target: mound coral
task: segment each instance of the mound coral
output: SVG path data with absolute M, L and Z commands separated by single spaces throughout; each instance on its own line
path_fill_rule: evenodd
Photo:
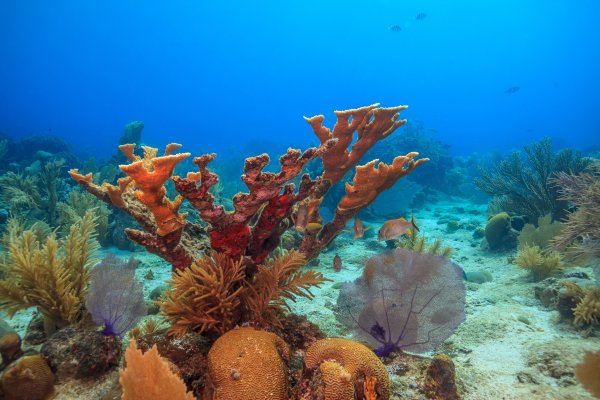
M 341 400 L 366 397 L 365 388 L 368 393 L 374 390 L 377 399 L 384 400 L 389 399 L 391 392 L 391 385 L 387 371 L 380 359 L 368 348 L 362 344 L 345 339 L 337 338 L 319 340 L 309 347 L 304 356 L 305 374 L 313 374 L 313 386 L 317 387 L 317 397 L 326 400 Z
M 5 272 L 5 278 L 0 281 L 0 307 L 12 316 L 16 311 L 36 306 L 44 317 L 44 327 L 47 335 L 51 334 L 56 328 L 63 327 L 81 320 L 86 314 L 84 306 L 91 266 L 97 262 L 93 255 L 99 246 L 94 236 L 95 220 L 90 210 L 80 222 L 72 226 L 69 235 L 59 242 L 53 232 L 41 243 L 33 230 L 22 231 L 20 224 L 10 223 L 6 241 L 8 245 L 7 257 L 3 259 L 1 267 Z
M 510 221 L 510 216 L 505 212 L 501 212 L 491 217 L 487 222 L 484 233 L 485 237 L 490 249 L 494 250 L 503 248 L 506 245 L 510 245 L 510 235 L 511 230 Z
M 288 364 L 290 359 L 290 350 L 283 340 L 273 333 L 257 330 L 253 328 L 237 328 L 226 333 L 215 342 L 208 353 L 208 369 L 210 382 L 206 387 L 206 392 L 204 398 L 218 400 L 254 399 L 259 400 L 287 400 L 289 396 Z
M 205 230 L 186 220 L 186 215 L 177 211 L 185 198 L 209 225 L 210 248 L 232 257 L 243 257 L 247 275 L 251 276 L 257 268 L 278 245 L 281 236 L 288 227 L 299 202 L 307 201 L 310 205 L 309 224 L 317 229 L 306 230 L 300 249 L 308 259 L 313 258 L 343 230 L 347 222 L 361 210 L 371 204 L 378 194 L 392 186 L 397 180 L 408 174 L 428 159 L 413 160 L 418 154 L 414 152 L 394 159 L 391 165 L 372 161 L 363 166 L 357 166 L 365 152 L 378 141 L 388 136 L 406 121 L 397 118 L 405 106 L 382 108 L 375 105 L 335 113 L 338 119 L 332 132 L 322 125 L 324 117 L 318 116 L 306 119 L 322 144 L 303 152 L 291 149 L 279 159 L 281 170 L 276 173 L 262 171 L 271 159 L 265 154 L 246 159 L 242 180 L 249 189 L 249 193 L 238 193 L 233 199 L 233 212 L 227 212 L 222 206 L 214 204 L 215 198 L 208 190 L 218 183 L 218 177 L 207 167 L 216 156 L 210 153 L 193 159 L 199 171 L 188 173 L 186 177 L 172 176 L 175 166 L 191 154 L 187 153 L 172 154 L 180 147 L 175 144 L 168 145 L 163 156 L 158 157 L 156 148 L 144 147 L 144 158 L 134 155 L 134 145 L 120 145 L 121 149 L 132 163 L 119 166 L 127 176 L 118 180 L 117 186 L 105 183 L 100 186 L 94 183 L 92 174 L 82 175 L 76 170 L 70 170 L 71 176 L 85 189 L 102 200 L 123 210 L 137 221 L 143 230 L 126 230 L 128 237 L 169 262 L 177 269 L 189 267 L 205 247 L 199 245 Z M 346 193 L 338 205 L 333 220 L 324 225 L 318 211 L 326 192 L 356 165 L 356 173 L 353 184 L 346 184 Z M 304 165 L 316 158 L 320 158 L 325 166 L 323 176 L 313 180 L 306 174 L 301 177 L 298 192 L 290 181 L 300 176 Z M 167 196 L 164 184 L 171 177 L 180 196 L 171 201 Z M 358 132 L 358 138 L 353 144 L 354 132 Z
M 120 371 L 120 382 L 123 389 L 122 400 L 145 400 L 149 399 L 158 400 L 194 400 L 193 394 L 188 392 L 184 383 L 172 369 L 170 364 L 159 356 L 156 346 L 144 353 L 138 349 L 134 340 L 131 340 L 129 348 L 125 352 L 126 369 Z
M 362 339 L 377 347 L 374 351 L 381 356 L 386 356 L 395 351 L 404 349 L 417 352 L 431 351 L 451 335 L 465 317 L 465 290 L 462 278 L 462 270 L 458 265 L 443 257 L 413 252 L 403 249 L 396 249 L 368 259 L 361 278 L 354 282 L 344 286 L 338 298 L 339 311 L 337 318 Z
M 48 365 L 39 354 L 37 354 L 23 357 L 11 364 L 2 374 L 0 381 L 4 399 L 9 400 L 45 400 L 52 394 L 54 383 L 54 376 Z

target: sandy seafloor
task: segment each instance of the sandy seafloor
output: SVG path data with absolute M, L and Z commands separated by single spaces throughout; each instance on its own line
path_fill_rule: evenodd
M 454 198 L 427 205 L 416 215 L 423 233 L 430 240 L 441 238 L 446 246 L 454 247 L 452 258 L 466 271 L 490 271 L 494 281 L 479 284 L 467 282 L 466 320 L 438 351 L 452 355 L 456 366 L 457 382 L 463 399 L 594 399 L 574 381 L 573 368 L 582 358 L 586 351 L 600 349 L 600 337 L 585 337 L 581 331 L 559 320 L 558 312 L 544 308 L 534 296 L 534 285 L 527 272 L 508 262 L 508 256 L 515 253 L 492 253 L 482 247 L 482 239 L 474 239 L 472 230 L 461 228 L 451 233 L 447 231 L 446 224 L 437 224 L 443 218 L 458 220 L 462 224 L 471 223 L 484 228 L 486 219 L 486 205 L 476 205 L 461 199 Z M 315 300 L 300 299 L 291 306 L 294 312 L 305 315 L 329 336 L 350 337 L 344 326 L 337 322 L 333 310 L 340 290 L 333 287 L 338 282 L 351 281 L 360 276 L 364 262 L 370 257 L 386 250 L 385 243 L 378 242 L 373 234 L 353 242 L 351 234 L 342 234 L 337 238 L 333 247 L 320 255 L 316 269 L 333 281 L 313 290 Z M 132 253 L 140 262 L 137 272 L 138 278 L 143 284 L 145 296 L 170 278 L 170 266 L 161 259 L 145 252 L 128 253 L 104 248 L 103 252 L 114 251 L 118 256 L 129 257 Z M 108 378 L 102 382 L 68 382 L 57 385 L 55 399 L 97 399 L 108 383 Z M 409 389 L 413 386 L 410 379 L 391 374 L 394 390 L 393 399 L 423 399 Z M 33 312 L 24 311 L 7 320 L 22 336 Z M 333 272 L 333 258 L 338 253 L 343 261 L 342 272 Z M 383 221 L 363 221 L 376 232 Z M 584 270 L 593 277 L 592 269 L 573 267 L 574 270 Z M 144 278 L 150 269 L 155 279 Z

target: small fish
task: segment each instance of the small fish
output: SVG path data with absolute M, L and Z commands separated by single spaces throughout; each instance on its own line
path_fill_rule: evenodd
M 294 228 L 295 226 L 296 231 L 300 232 L 304 232 L 305 229 L 307 225 L 308 217 L 308 206 L 304 203 L 299 205 L 297 210 Z
M 306 231 L 310 233 L 311 232 L 315 232 L 320 230 L 323 226 L 321 223 L 313 222 L 306 224 L 305 232 Z
M 400 25 L 391 25 L 388 29 L 393 32 L 400 32 L 402 29 Z
M 335 272 L 340 272 L 342 267 L 342 260 L 340 256 L 336 254 L 334 257 L 333 262 L 333 268 Z
M 380 240 L 392 240 L 402 235 L 407 233 L 411 228 L 419 232 L 419 229 L 415 221 L 414 216 L 412 216 L 410 221 L 408 221 L 404 218 L 394 219 L 386 221 L 383 225 L 379 231 L 378 238 Z
M 355 217 L 354 224 L 354 236 L 353 240 L 355 240 L 364 236 L 364 232 L 372 228 L 370 226 L 365 229 L 363 224 L 359 217 Z
M 427 14 L 423 12 L 419 13 L 415 16 L 416 20 L 422 20 L 426 18 L 427 16 Z
M 512 94 L 517 92 L 521 89 L 520 88 L 519 86 L 513 86 L 504 91 L 505 94 Z

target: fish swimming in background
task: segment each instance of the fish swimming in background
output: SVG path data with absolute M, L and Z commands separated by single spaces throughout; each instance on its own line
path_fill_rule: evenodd
M 413 215 L 410 221 L 408 221 L 404 218 L 394 219 L 386 221 L 381 228 L 378 235 L 378 239 L 386 241 L 395 239 L 404 234 L 406 234 L 412 228 L 417 231 L 420 230 L 416 224 L 414 217 Z
M 417 20 L 422 20 L 426 18 L 427 16 L 427 14 L 422 12 L 420 13 L 418 13 L 415 18 Z
M 340 272 L 342 267 L 342 260 L 340 256 L 336 254 L 334 257 L 333 262 L 333 267 L 335 272 Z
M 388 29 L 393 32 L 399 32 L 403 29 L 399 26 L 401 25 L 393 25 L 388 28 Z
M 512 94 L 517 92 L 521 89 L 520 88 L 519 86 L 513 86 L 504 91 L 505 94 Z
M 296 231 L 300 232 L 304 232 L 305 229 L 307 225 L 308 219 L 308 207 L 305 203 L 301 203 L 298 207 L 296 215 L 294 227 L 295 227 Z
M 353 228 L 353 231 L 347 230 L 343 230 L 343 232 L 347 232 L 354 233 L 354 237 L 353 240 L 364 237 L 363 236 L 365 231 L 366 231 L 372 228 L 368 227 L 365 229 L 363 224 L 359 217 L 355 217 Z

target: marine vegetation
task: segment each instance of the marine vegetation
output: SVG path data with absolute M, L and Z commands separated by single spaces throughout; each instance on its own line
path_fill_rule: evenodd
M 565 149 L 556 154 L 552 153 L 551 141 L 548 137 L 538 142 L 524 147 L 526 158 L 524 162 L 521 152 L 516 151 L 510 154 L 507 159 L 503 160 L 495 167 L 490 170 L 480 169 L 480 178 L 475 181 L 478 188 L 489 195 L 493 196 L 494 208 L 512 215 L 526 216 L 529 222 L 534 222 L 545 215 L 550 214 L 553 220 L 560 220 L 566 215 L 568 208 L 567 202 L 559 198 L 558 190 L 553 186 L 550 180 L 554 174 L 562 172 L 578 174 L 590 163 L 589 159 L 582 157 L 580 152 L 574 152 L 570 149 Z
M 146 313 L 146 308 L 144 301 L 142 285 L 135 278 L 135 272 L 137 265 L 137 261 L 131 257 L 127 263 L 120 260 L 112 254 L 108 254 L 103 260 L 92 269 L 90 276 L 90 283 L 86 299 L 86 308 L 95 322 L 103 327 L 103 333 L 107 335 L 115 335 L 123 337 L 126 332 L 133 328 Z
M 432 243 L 428 243 L 427 238 L 420 232 L 413 229 L 409 231 L 411 233 L 402 236 L 398 239 L 393 241 L 395 248 L 403 248 L 414 252 L 425 253 L 443 257 L 449 259 L 453 253 L 453 248 L 449 246 L 444 246 L 441 239 L 437 239 Z
M 538 218 L 536 226 L 528 223 L 524 225 L 518 237 L 519 248 L 522 248 L 528 245 L 531 246 L 538 246 L 541 250 L 546 250 L 550 244 L 551 240 L 558 235 L 559 235 L 563 228 L 563 224 L 559 222 L 552 222 L 551 215 L 549 214 Z
M 88 314 L 84 307 L 91 268 L 96 262 L 94 254 L 98 248 L 98 243 L 95 238 L 95 219 L 92 211 L 86 213 L 82 220 L 72 226 L 68 235 L 63 239 L 58 239 L 53 231 L 43 239 L 38 238 L 33 230 L 25 230 L 17 220 L 11 220 L 8 225 L 8 230 L 4 239 L 7 249 L 6 257 L 1 260 L 0 269 L 5 273 L 0 283 L 0 307 L 12 317 L 17 311 L 36 306 L 44 318 L 44 330 L 48 336 L 57 329 L 80 321 Z
M 600 259 L 600 160 L 595 160 L 587 169 L 578 174 L 570 174 L 560 171 L 552 182 L 558 189 L 561 200 L 566 201 L 574 205 L 575 209 L 567 215 L 567 219 L 564 223 L 564 228 L 558 236 L 553 239 L 552 246 L 559 251 L 565 251 L 568 258 L 577 258 L 582 256 Z
M 546 278 L 552 275 L 560 270 L 562 266 L 562 257 L 558 252 L 552 251 L 548 253 L 543 253 L 539 246 L 532 246 L 525 244 L 519 251 L 516 261 L 517 265 L 527 270 L 531 273 L 533 280 L 537 282 Z
M 359 337 L 377 347 L 374 353 L 383 357 L 395 351 L 406 350 L 417 352 L 426 352 L 432 350 L 449 337 L 465 318 L 465 290 L 462 277 L 462 269 L 451 261 L 439 256 L 414 252 L 403 249 L 396 249 L 371 258 L 367 261 L 361 278 L 344 286 L 338 298 L 338 319 Z

